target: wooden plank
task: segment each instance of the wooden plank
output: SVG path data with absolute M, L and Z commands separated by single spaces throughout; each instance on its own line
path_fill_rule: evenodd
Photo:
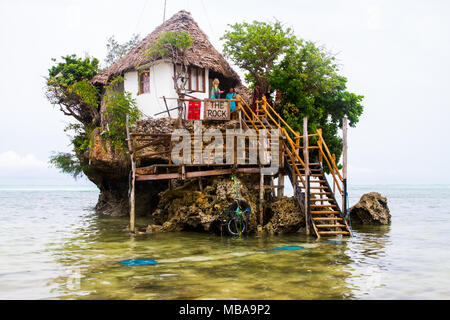
M 278 187 L 277 194 L 278 198 L 282 198 L 284 194 L 284 175 L 280 172 L 279 171 L 278 178 Z M 283 167 L 282 165 L 281 167 Z
M 163 98 L 165 104 L 166 110 L 170 119 L 172 119 L 170 113 L 170 111 L 168 107 L 166 98 L 164 95 Z
M 231 174 L 234 171 L 231 169 L 219 169 L 217 170 L 202 171 L 190 172 L 186 172 L 186 178 L 193 178 L 210 176 L 223 175 Z
M 347 235 L 350 233 L 347 231 L 319 231 L 319 234 L 324 235 Z
M 136 174 L 135 176 L 136 168 L 136 163 L 134 157 L 134 152 L 130 137 L 129 124 L 129 116 L 127 113 L 126 118 L 126 129 L 128 145 L 129 150 L 131 159 L 131 171 L 132 177 L 130 195 L 129 199 L 130 207 L 130 232 L 134 233 L 135 231 L 135 186 Z
M 336 225 L 330 224 L 319 224 L 318 223 L 317 228 L 345 228 L 346 226 L 342 224 L 334 224 Z
M 313 217 L 312 219 L 315 221 L 342 221 L 343 219 L 339 217 L 331 217 L 333 218 L 327 217 Z
M 170 113 L 169 112 L 175 110 L 179 108 L 177 107 L 169 109 L 165 111 L 164 111 L 154 114 L 154 116 L 155 116 L 168 112 L 169 114 L 170 117 Z
M 260 173 L 261 171 L 261 169 L 259 168 L 239 168 L 235 169 L 236 172 L 241 173 Z
M 309 162 L 309 158 L 308 145 L 309 141 L 308 136 L 308 121 L 307 117 L 303 117 L 303 136 L 305 137 L 303 140 L 303 152 L 305 168 L 305 179 L 306 183 L 305 187 L 305 200 L 304 198 L 305 203 L 304 205 L 305 209 L 306 233 L 308 236 L 310 233 L 310 200 L 309 202 L 310 194 L 310 181 Z M 297 145 L 299 146 L 299 141 Z
M 344 216 L 345 217 L 346 217 L 348 213 L 347 212 L 347 153 L 348 147 L 347 136 L 348 122 L 348 118 L 344 116 L 343 123 L 343 187 L 342 204 L 342 208 L 341 206 Z M 351 236 L 353 236 L 351 230 L 348 226 L 346 221 L 344 221 Z
M 340 212 L 338 211 L 311 211 L 311 214 L 317 214 L 315 215 L 322 214 L 340 214 Z
M 181 179 L 181 174 L 179 173 L 166 173 L 166 174 L 146 175 L 140 175 L 136 177 L 136 181 L 144 181 L 161 180 Z
M 226 99 L 205 99 L 204 102 L 204 112 L 203 119 L 206 120 L 230 120 L 230 100 Z
M 259 201 L 259 205 L 260 221 L 260 225 L 263 226 L 263 211 L 264 193 L 264 176 L 261 170 L 260 177 L 260 183 L 259 188 L 260 186 Z
M 327 204 L 323 205 L 310 205 L 311 208 L 322 208 L 333 207 L 337 207 L 337 205 L 333 204 Z

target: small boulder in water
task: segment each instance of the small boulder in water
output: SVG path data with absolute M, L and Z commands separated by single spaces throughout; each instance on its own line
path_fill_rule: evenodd
M 362 196 L 359 202 L 350 209 L 350 215 L 352 223 L 356 224 L 373 225 L 387 225 L 391 223 L 391 218 L 390 211 L 387 204 L 387 199 L 380 194 L 376 192 L 371 192 Z

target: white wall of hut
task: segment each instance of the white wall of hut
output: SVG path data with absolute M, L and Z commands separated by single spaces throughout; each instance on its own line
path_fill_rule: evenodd
M 163 97 L 165 97 L 169 109 L 176 108 L 178 104 L 176 100 L 177 96 L 174 86 L 173 81 L 174 68 L 172 63 L 164 61 L 162 61 L 146 67 L 141 67 L 141 70 L 150 70 L 150 92 L 139 94 L 139 71 L 129 71 L 124 74 L 124 89 L 132 94 L 133 98 L 136 99 L 137 107 L 144 113 L 143 118 L 152 117 L 158 118 L 167 116 L 166 112 L 156 116 L 155 114 L 166 111 L 166 107 Z M 205 68 L 205 92 L 196 92 L 188 93 L 192 96 L 198 99 L 202 99 L 209 98 L 210 85 L 209 74 L 209 70 Z M 178 115 L 177 110 L 171 111 L 171 116 L 175 119 Z M 202 102 L 201 113 L 201 119 L 203 119 L 203 104 Z

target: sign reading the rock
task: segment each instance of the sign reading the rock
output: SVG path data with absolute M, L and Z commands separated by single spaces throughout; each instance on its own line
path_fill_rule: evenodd
M 225 99 L 205 99 L 204 110 L 204 120 L 229 120 L 230 118 L 230 101 Z

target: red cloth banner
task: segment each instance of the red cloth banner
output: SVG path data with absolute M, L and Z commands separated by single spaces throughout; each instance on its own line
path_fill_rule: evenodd
M 200 120 L 201 101 L 195 100 L 191 100 L 193 101 L 189 101 L 188 108 L 188 112 L 187 119 L 190 120 Z

